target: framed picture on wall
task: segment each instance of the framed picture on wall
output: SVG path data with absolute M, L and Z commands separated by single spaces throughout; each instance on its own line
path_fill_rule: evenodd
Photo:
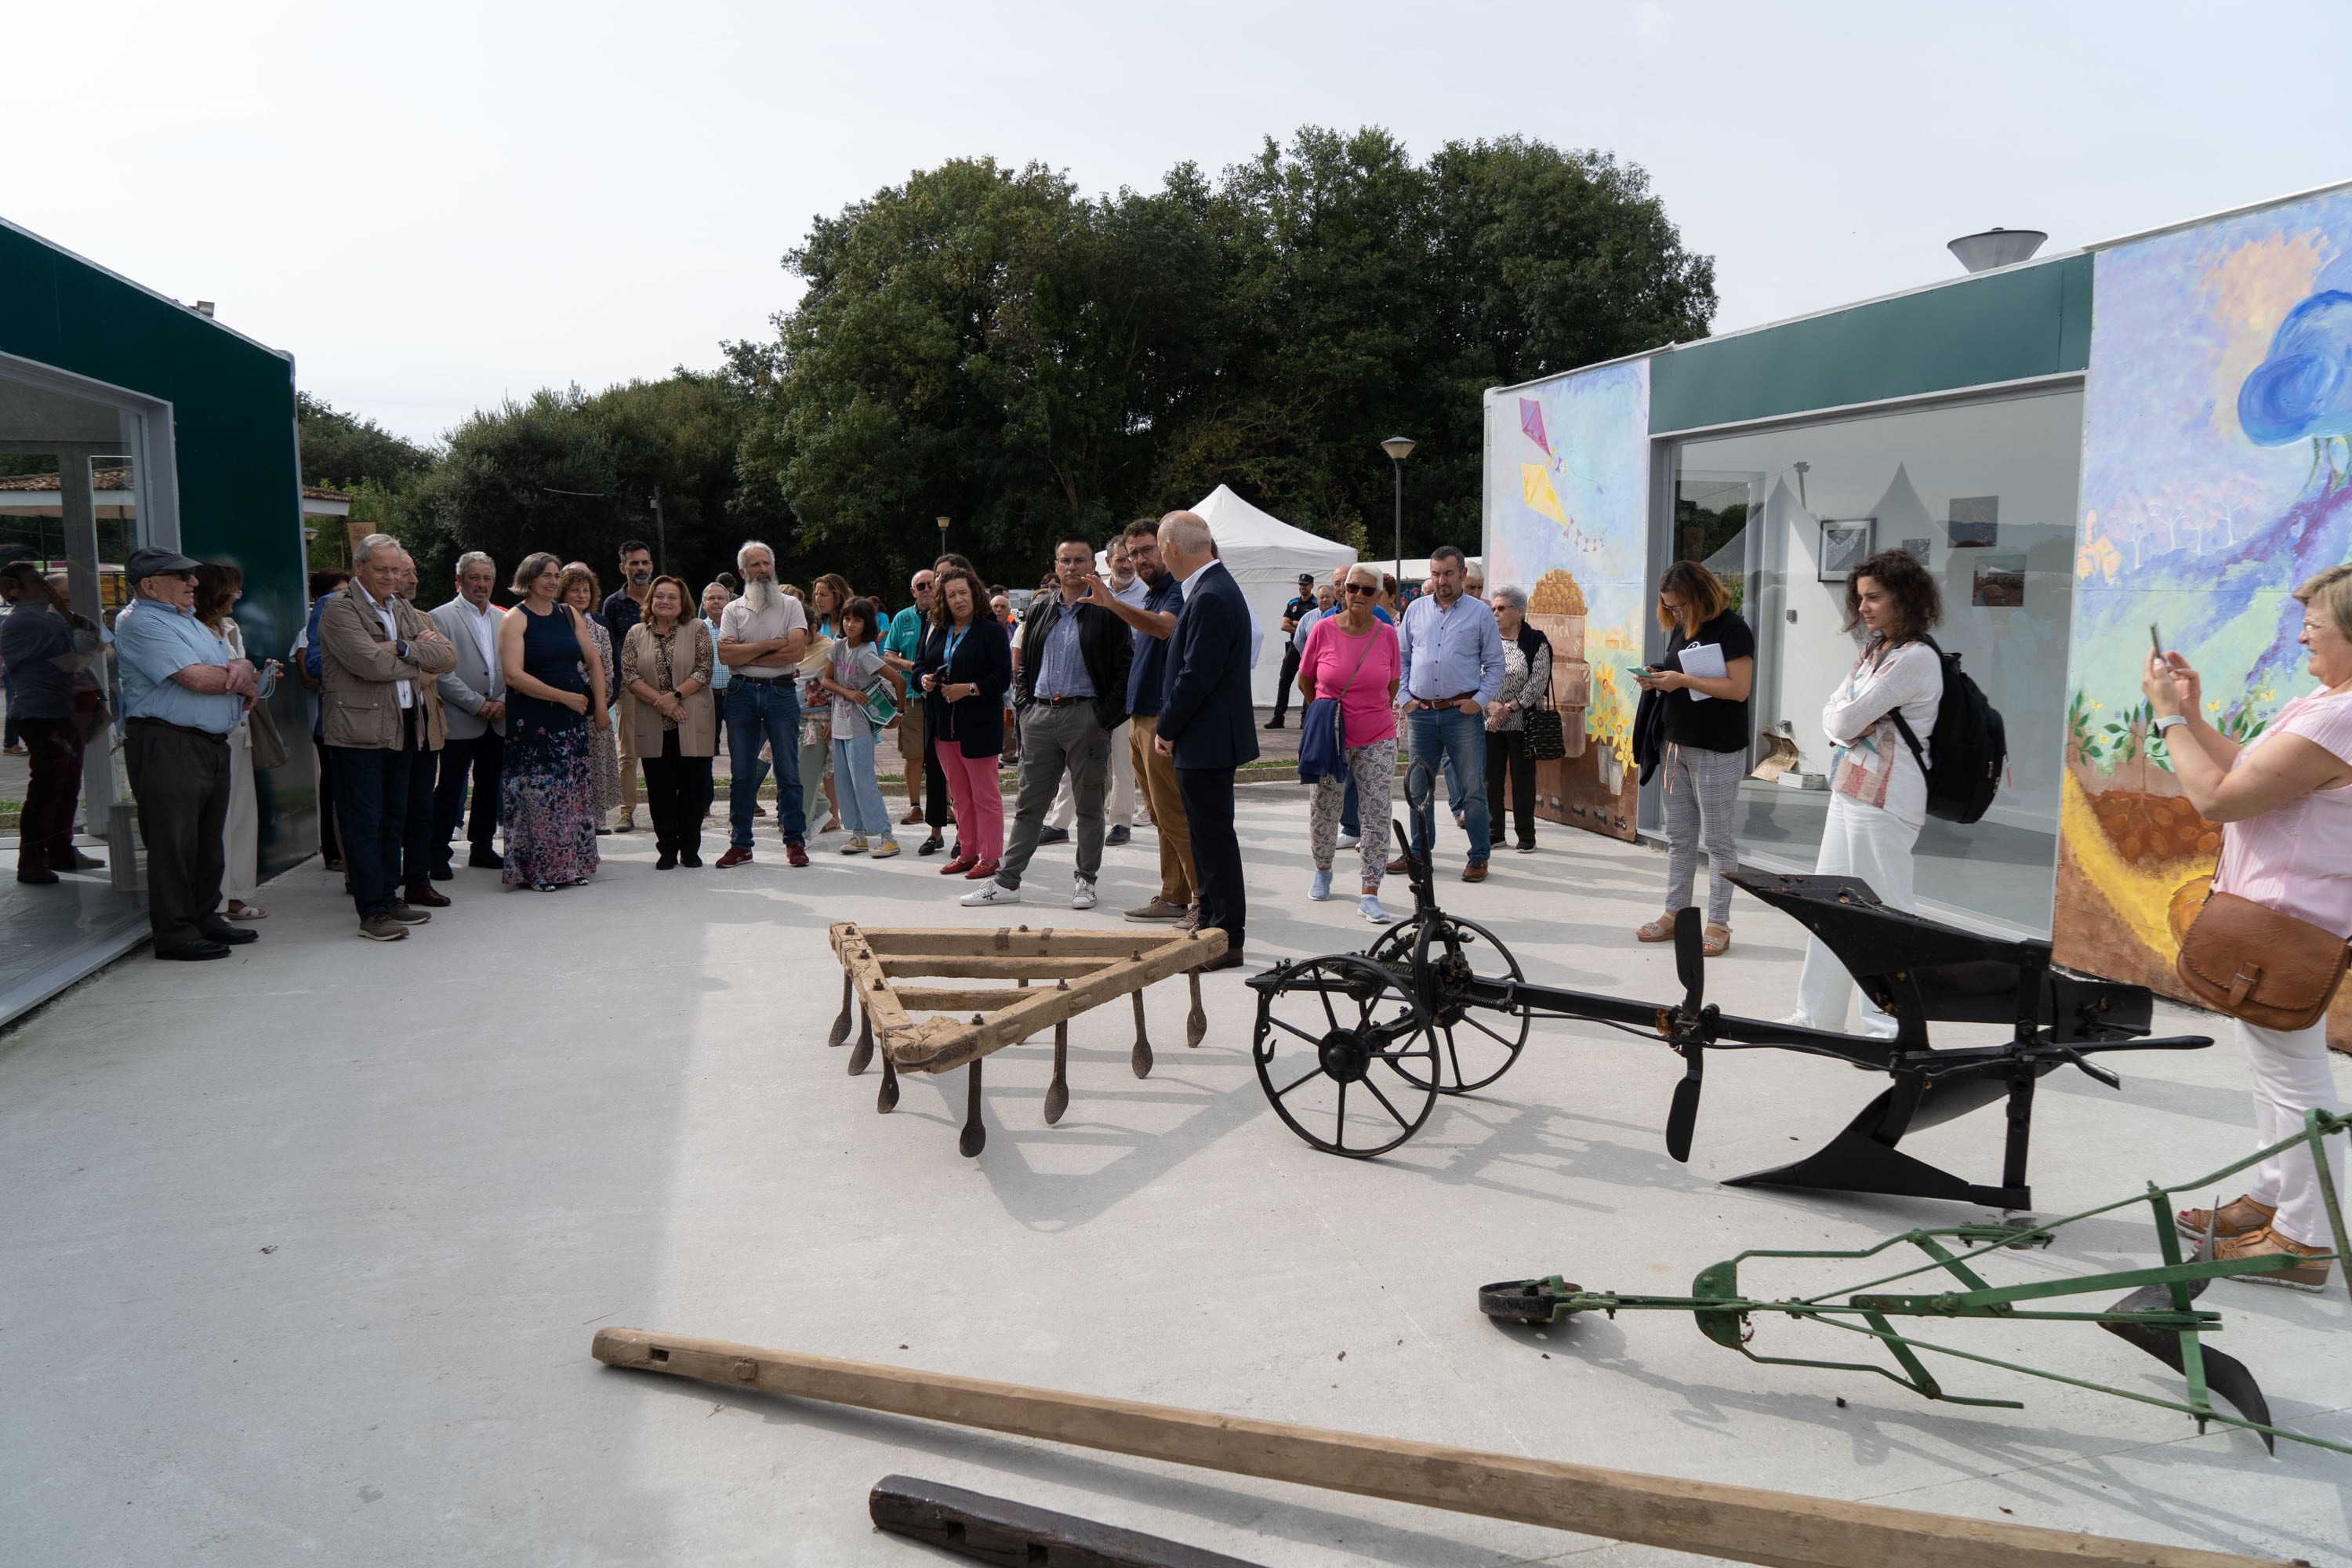
M 1910 553 L 1924 565 L 1931 565 L 1933 542 L 1931 538 L 1910 538 L 1902 542 L 1900 548 Z
M 1971 601 L 1973 607 L 2021 608 L 2024 604 L 2027 561 L 2024 555 L 1997 555 L 1979 558 L 1974 565 Z
M 1818 582 L 1843 582 L 1872 552 L 1875 519 L 1821 521 Z
M 1999 500 L 1997 496 L 1956 498 L 1951 500 L 1948 524 L 1948 542 L 1952 548 L 1990 548 L 1997 544 Z

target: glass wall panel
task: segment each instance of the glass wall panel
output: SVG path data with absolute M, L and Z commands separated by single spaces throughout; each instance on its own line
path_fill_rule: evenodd
M 122 562 L 142 541 L 137 454 L 143 449 L 140 414 L 0 372 L 0 561 L 31 560 L 64 586 L 88 642 L 82 667 L 104 695 L 106 713 L 120 710 L 102 633 L 121 603 Z M 111 808 L 127 798 L 114 730 L 100 712 L 82 708 L 74 728 L 85 741 L 73 837 L 78 858 L 72 868 L 49 863 L 58 880 L 26 882 L 6 873 L 26 868 L 17 831 L 30 781 L 31 759 L 12 724 L 0 752 L 0 1019 L 12 1016 L 117 952 L 145 925 L 129 816 Z M 0 616 L 50 613 L 36 605 L 0 605 Z M 13 710 L 16 696 L 7 672 L 0 671 L 0 693 Z
M 1706 562 L 1729 583 L 1759 642 L 1755 708 L 1760 759 L 1768 731 L 1793 741 L 1798 759 L 1777 781 L 1743 784 L 1738 837 L 1743 859 L 1775 868 L 1811 868 L 1825 813 L 1829 749 L 1818 717 L 1822 701 L 1849 671 L 1860 642 L 1843 629 L 1845 572 L 1873 549 L 1910 548 L 1943 587 L 1945 620 L 1936 637 L 1982 687 L 2007 723 L 2011 774 L 1986 819 L 1964 828 L 1931 819 L 1918 839 L 1917 893 L 1923 903 L 2046 935 L 2053 889 L 2082 410 L 2079 390 L 2062 391 L 1679 443 L 1672 449 L 1672 551 Z

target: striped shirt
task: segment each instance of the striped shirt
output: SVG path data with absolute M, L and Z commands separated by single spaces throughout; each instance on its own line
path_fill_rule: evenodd
M 2225 825 L 2214 887 L 2352 939 L 2352 784 L 2313 792 L 2263 815 Z M 2316 691 L 2295 700 L 2240 752 L 2239 762 L 2280 732 L 2300 735 L 2347 763 L 2352 763 L 2352 693 L 2332 696 Z

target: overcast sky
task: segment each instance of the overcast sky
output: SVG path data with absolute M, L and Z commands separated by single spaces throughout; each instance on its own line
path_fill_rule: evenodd
M 1180 160 L 1218 169 L 1303 123 L 1388 126 L 1420 158 L 1448 139 L 1517 134 L 1609 152 L 1646 167 L 1690 248 L 1717 258 L 1722 331 L 1956 275 L 1945 240 L 1991 225 L 2048 229 L 2053 250 L 2352 176 L 2352 144 L 2330 66 L 2347 14 L 2340 5 L 1977 4 L 1962 6 L 1736 3 L 1220 5 L 626 4 L 173 5 L 121 3 L 33 7 L 15 16 L 1 216 L 169 296 L 217 300 L 221 321 L 296 355 L 304 389 L 414 437 L 435 438 L 471 410 L 552 384 L 590 386 L 716 363 L 720 340 L 761 335 L 799 288 L 778 263 L 810 221 L 950 156 L 986 154 L 1064 167 L 1087 190 L 1152 186 Z

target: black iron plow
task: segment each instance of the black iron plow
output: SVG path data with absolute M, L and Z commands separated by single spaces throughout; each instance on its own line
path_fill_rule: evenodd
M 1706 1000 L 1701 913 L 1687 907 L 1676 914 L 1675 946 L 1681 1000 L 1655 1004 L 1532 984 L 1496 932 L 1438 908 L 1428 859 L 1401 830 L 1416 910 L 1364 952 L 1281 963 L 1247 982 L 1260 998 L 1252 1047 L 1263 1089 L 1286 1124 L 1315 1148 L 1356 1158 L 1402 1146 L 1424 1125 L 1440 1094 L 1464 1094 L 1493 1084 L 1518 1059 L 1536 1019 L 1579 1020 L 1662 1041 L 1684 1059 L 1664 1129 L 1669 1154 L 1686 1162 L 1695 1140 L 1709 1052 L 1760 1048 L 1804 1052 L 1887 1074 L 1891 1083 L 1827 1144 L 1800 1162 L 1736 1178 L 1734 1183 L 1936 1197 L 2019 1211 L 2032 1206 L 2028 1171 L 2034 1086 L 2043 1074 L 2068 1065 L 2115 1089 L 2121 1079 L 2090 1058 L 2106 1051 L 2204 1048 L 2207 1036 L 2147 1038 L 2154 1005 L 2146 987 L 2069 976 L 2053 970 L 2048 942 L 1990 938 L 1886 908 L 1858 879 L 1739 872 L 1733 880 L 1818 935 L 1897 1026 L 1892 1038 L 1814 1029 L 1726 1014 Z M 1902 1138 L 1997 1101 L 2007 1103 L 2007 1130 L 2000 1181 L 1977 1184 L 1901 1151 Z M 1933 1047 L 1930 1022 L 2008 1025 L 2009 1038 L 1982 1046 Z M 1429 845 L 1432 781 L 1423 763 L 1408 774 L 1407 798 Z

